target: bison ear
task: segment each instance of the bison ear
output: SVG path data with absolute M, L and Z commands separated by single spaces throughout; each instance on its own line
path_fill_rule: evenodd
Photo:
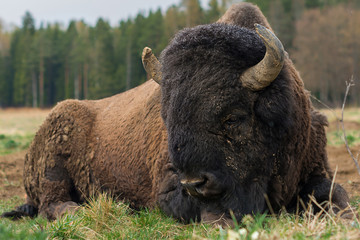
M 162 75 L 161 70 L 161 64 L 158 60 L 153 54 L 151 49 L 147 47 L 145 47 L 142 54 L 142 59 L 143 65 L 148 75 L 150 75 L 153 80 L 159 84 L 161 84 Z
M 243 3 L 233 4 L 218 21 L 219 23 L 223 23 L 232 25 L 236 25 L 242 27 L 248 28 L 249 29 L 256 30 L 254 26 L 255 24 L 259 24 L 263 26 L 264 26 L 272 31 L 271 27 L 266 18 L 261 11 L 257 6 L 250 3 L 242 2 Z

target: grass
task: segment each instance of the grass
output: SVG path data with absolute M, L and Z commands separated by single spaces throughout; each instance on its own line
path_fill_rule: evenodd
M 45 226 L 47 224 L 47 220 L 39 217 L 35 219 L 24 219 L 17 222 L 13 222 L 7 219 L 0 218 L 0 239 L 47 239 L 49 234 L 43 230 L 41 226 Z M 1 213 L 23 203 L 23 199 L 15 196 L 15 197 L 0 202 L 0 211 Z
M 350 147 L 360 145 L 360 108 L 348 108 L 350 109 L 345 109 L 344 114 L 344 118 L 346 135 L 348 143 Z M 341 109 L 336 109 L 332 111 L 328 110 L 321 110 L 327 116 L 328 120 L 333 127 L 330 127 L 327 132 L 328 145 L 333 146 L 337 146 L 344 145 L 344 138 L 342 128 L 339 121 L 341 117 Z M 346 125 L 352 123 L 353 126 Z
M 177 222 L 172 218 L 165 216 L 158 208 L 151 211 L 147 209 L 139 211 L 132 210 L 125 203 L 117 203 L 105 194 L 99 196 L 96 200 L 90 200 L 89 204 L 80 209 L 75 216 L 68 215 L 61 219 L 52 223 L 49 227 L 49 234 L 50 238 L 94 239 L 188 239 L 192 238 L 194 234 L 204 238 L 219 239 L 220 235 L 219 228 L 214 228 L 209 225 L 197 224 L 184 225 Z
M 345 145 L 344 144 L 344 136 L 342 130 L 339 130 L 335 131 L 331 131 L 327 133 L 327 137 L 328 145 L 335 146 Z M 348 143 L 350 147 L 360 145 L 360 129 L 358 130 L 346 130 L 346 136 Z
M 172 218 L 165 216 L 158 208 L 151 211 L 147 209 L 139 211 L 132 210 L 125 203 L 116 203 L 104 193 L 96 199 L 92 199 L 89 203 L 84 206 L 74 215 L 67 215 L 53 222 L 47 222 L 45 219 L 38 217 L 32 220 L 27 218 L 16 222 L 6 219 L 0 219 L 0 239 L 9 239 L 8 236 L 13 236 L 13 239 L 21 239 L 26 235 L 25 239 L 128 239 L 189 239 L 195 236 L 203 238 L 218 239 L 225 239 L 226 231 L 209 225 L 199 224 L 193 224 L 185 225 L 177 222 Z M 0 211 L 9 210 L 20 202 L 15 198 L 0 205 Z
M 16 152 L 26 149 L 30 144 L 38 128 L 45 118 L 49 112 L 49 110 L 33 109 L 8 109 L 4 110 L 0 109 L 0 155 L 10 154 Z
M 347 121 L 355 122 L 360 123 L 360 108 L 345 108 L 344 113 L 344 120 Z M 336 108 L 338 109 L 324 109 L 320 110 L 322 113 L 326 115 L 329 121 L 329 122 L 333 122 L 341 118 L 341 108 Z
M 255 216 L 246 215 L 242 221 L 229 230 L 222 227 L 199 223 L 184 225 L 165 215 L 158 209 L 150 211 L 146 209 L 139 211 L 132 210 L 126 204 L 115 202 L 104 193 L 96 199 L 91 199 L 89 203 L 79 209 L 75 215 L 66 215 L 56 221 L 48 222 L 44 218 L 26 219 L 15 222 L 5 219 L 0 219 L 0 239 L 34 239 L 159 239 L 360 239 L 360 228 L 359 219 L 351 220 L 344 220 L 334 215 L 314 215 L 310 209 L 300 216 L 292 214 L 283 213 L 278 216 L 272 216 L 264 214 Z M 1 211 L 18 202 L 14 199 L 9 202 L 0 204 Z M 359 204 L 360 199 L 352 202 L 360 214 Z
M 27 149 L 29 146 L 34 136 L 34 134 L 20 135 L 10 135 L 0 134 L 0 155 L 10 154 L 16 152 Z

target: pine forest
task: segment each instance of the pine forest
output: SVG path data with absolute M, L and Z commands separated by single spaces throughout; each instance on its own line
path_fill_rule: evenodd
M 141 52 L 146 45 L 151 48 L 158 57 L 174 34 L 183 28 L 215 22 L 233 2 L 228 0 L 209 0 L 207 7 L 201 7 L 199 0 L 179 0 L 178 4 L 166 9 L 139 13 L 132 18 L 119 20 L 117 26 L 112 26 L 105 20 L 100 17 L 94 27 L 82 21 L 71 21 L 67 27 L 59 23 L 42 23 L 36 28 L 36 18 L 29 12 L 24 13 L 21 26 L 7 30 L 0 21 L 0 107 L 51 107 L 59 101 L 70 98 L 81 99 L 97 99 L 107 97 L 130 89 L 146 81 L 147 77 L 141 62 Z M 360 0 L 251 0 L 262 10 L 293 60 L 303 79 L 306 87 L 313 96 L 332 107 L 340 107 L 345 94 L 345 82 L 353 78 L 356 84 L 351 90 L 348 101 L 348 105 L 359 106 L 360 102 L 360 57 Z

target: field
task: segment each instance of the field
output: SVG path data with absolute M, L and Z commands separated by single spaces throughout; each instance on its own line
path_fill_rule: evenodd
M 74 215 L 68 215 L 54 222 L 49 222 L 42 218 L 28 219 L 12 222 L 6 219 L 0 219 L 0 239 L 125 239 L 161 239 L 165 238 L 176 239 L 323 239 L 360 239 L 360 230 L 359 219 L 351 220 L 344 220 L 332 215 L 315 216 L 309 211 L 300 216 L 283 213 L 279 216 L 261 215 L 253 217 L 248 215 L 232 229 L 225 229 L 221 227 L 204 224 L 195 224 L 183 225 L 166 216 L 158 209 L 136 211 L 130 209 L 125 203 L 117 203 L 104 194 L 97 199 L 92 199 Z M 41 122 L 45 119 L 50 110 L 26 109 L 9 109 L 0 111 L 0 213 L 24 202 L 25 193 L 22 183 L 22 171 L 24 154 Z M 351 198 L 351 203 L 359 213 L 360 207 L 360 178 L 343 142 L 341 128 L 336 120 L 342 116 L 340 110 L 332 111 L 327 110 L 322 112 L 328 116 L 330 124 L 327 130 L 328 140 L 328 152 L 331 168 L 336 170 L 336 182 L 340 183 L 348 192 Z M 355 156 L 360 152 L 360 109 L 346 109 L 344 117 L 347 139 Z

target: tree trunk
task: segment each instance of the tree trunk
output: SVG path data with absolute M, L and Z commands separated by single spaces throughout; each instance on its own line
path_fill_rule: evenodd
M 68 62 L 66 59 L 65 66 L 65 84 L 64 95 L 65 99 L 66 99 L 70 98 L 69 93 L 69 71 Z
M 44 106 L 44 61 L 42 57 L 40 58 L 39 69 L 39 103 L 41 108 L 45 107 Z
M 81 63 L 78 68 L 78 77 L 77 75 L 78 81 L 78 99 L 81 99 L 83 94 L 82 93 L 82 72 Z
M 85 63 L 83 69 L 83 84 L 84 94 L 83 98 L 86 99 L 88 98 L 88 65 L 89 64 Z
M 74 97 L 75 99 L 79 99 L 79 85 L 78 81 L 79 82 L 78 74 L 77 71 L 74 75 Z
M 131 87 L 131 78 L 132 72 L 131 74 L 132 68 L 132 59 L 131 54 L 132 40 L 130 36 L 128 43 L 126 55 L 126 90 L 129 90 Z
M 35 108 L 38 106 L 37 100 L 38 96 L 37 87 L 36 75 L 34 71 L 32 71 L 32 107 Z

